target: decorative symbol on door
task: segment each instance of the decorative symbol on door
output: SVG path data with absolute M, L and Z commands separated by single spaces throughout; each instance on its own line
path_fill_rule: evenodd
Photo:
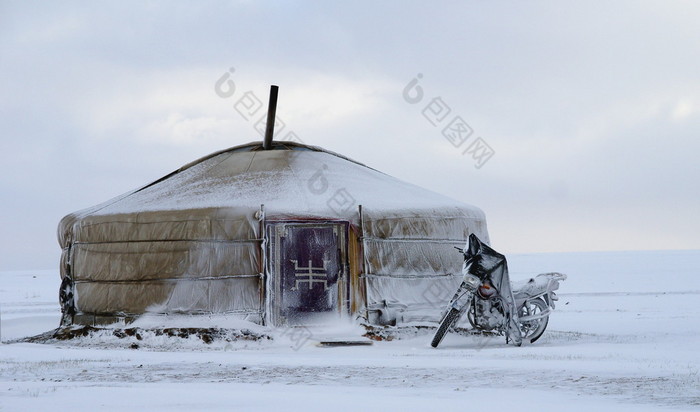
M 294 263 L 295 285 L 291 290 L 295 291 L 299 289 L 299 284 L 308 283 L 309 287 L 311 291 L 314 283 L 322 283 L 325 291 L 329 289 L 327 276 L 326 265 L 329 261 L 323 260 L 323 267 L 313 267 L 311 259 L 308 260 L 308 267 L 300 267 L 297 260 L 293 259 L 290 261 Z

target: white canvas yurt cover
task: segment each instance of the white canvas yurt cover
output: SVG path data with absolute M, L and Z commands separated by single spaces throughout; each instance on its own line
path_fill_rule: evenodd
M 394 178 L 342 156 L 317 147 L 287 142 L 276 142 L 266 151 L 259 142 L 238 146 L 201 158 L 150 184 L 96 206 L 67 215 L 59 224 L 58 232 L 62 253 L 61 265 L 63 324 L 97 324 L 133 318 L 143 314 L 230 314 L 259 323 L 281 325 L 313 323 L 321 316 L 362 318 L 371 323 L 389 323 L 436 320 L 460 280 L 462 257 L 452 246 L 462 246 L 471 233 L 488 242 L 485 216 L 479 209 Z

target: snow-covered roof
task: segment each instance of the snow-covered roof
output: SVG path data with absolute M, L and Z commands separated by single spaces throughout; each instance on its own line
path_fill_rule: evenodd
M 173 216 L 180 211 L 191 213 L 214 211 L 227 216 L 244 215 L 251 217 L 264 204 L 266 217 L 333 218 L 358 222 L 358 206 L 362 205 L 364 212 L 376 218 L 394 218 L 467 219 L 482 223 L 486 220 L 480 209 L 395 178 L 340 155 L 317 147 L 288 142 L 276 143 L 271 150 L 262 150 L 260 143 L 252 143 L 219 151 L 188 164 L 152 183 L 96 206 L 66 216 L 59 227 L 59 237 L 64 245 L 67 233 L 75 223 L 85 220 L 104 223 L 111 216 L 145 216 L 160 212 Z
M 357 205 L 362 204 L 374 210 L 383 209 L 442 208 L 458 205 L 465 207 L 469 206 L 433 192 L 397 179 L 342 156 L 316 147 L 290 143 L 276 144 L 275 150 L 255 150 L 260 144 L 249 144 L 218 152 L 191 163 L 155 182 L 106 204 L 93 212 L 99 215 L 161 210 L 174 210 L 229 207 L 233 205 L 258 209 L 263 203 L 269 212 L 315 214 L 325 215 L 332 214 L 344 215 L 343 211 L 354 202 L 354 208 L 348 212 L 355 214 Z M 328 199 L 342 195 L 345 202 L 339 198 L 329 206 Z

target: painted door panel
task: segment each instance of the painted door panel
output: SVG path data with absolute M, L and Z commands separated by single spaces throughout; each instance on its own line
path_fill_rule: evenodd
M 344 281 L 345 239 L 345 225 L 330 223 L 276 223 L 269 226 L 268 235 L 273 235 L 268 254 L 272 259 L 270 288 L 273 292 L 271 308 L 273 325 L 299 325 L 321 323 L 329 317 L 339 316 L 342 308 L 347 305 L 347 281 Z

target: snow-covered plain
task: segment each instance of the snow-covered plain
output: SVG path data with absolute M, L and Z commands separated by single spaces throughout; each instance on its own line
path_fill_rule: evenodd
M 60 320 L 57 293 L 59 279 L 56 271 L 0 272 L 0 409 L 9 411 L 48 410 L 245 410 L 355 411 L 360 410 L 459 411 L 501 407 L 547 411 L 612 410 L 621 411 L 700 410 L 700 251 L 659 251 L 655 252 L 577 253 L 508 256 L 512 280 L 557 270 L 570 276 L 561 284 L 559 304 L 543 337 L 536 344 L 518 348 L 506 346 L 503 338 L 483 338 L 448 335 L 438 349 L 429 347 L 430 332 L 399 340 L 352 347 L 317 347 L 317 340 L 360 336 L 360 327 L 349 325 L 294 334 L 272 330 L 274 340 L 229 343 L 222 341 L 206 344 L 194 337 L 186 339 L 147 335 L 122 339 L 107 335 L 52 344 L 6 343 L 55 328 Z M 136 342 L 139 349 L 129 349 Z

